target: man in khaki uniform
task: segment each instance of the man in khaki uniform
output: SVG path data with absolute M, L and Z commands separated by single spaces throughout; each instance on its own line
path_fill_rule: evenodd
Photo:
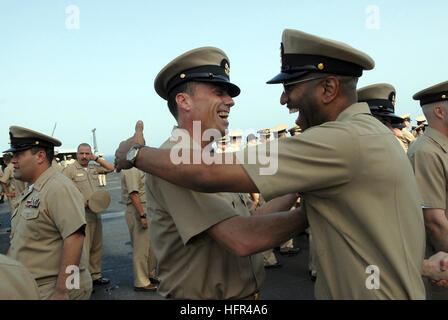
M 25 182 L 18 180 L 14 178 L 14 166 L 11 162 L 12 156 L 9 154 L 5 154 L 4 159 L 5 164 L 7 165 L 3 174 L 3 175 L 0 179 L 2 185 L 3 191 L 8 198 L 10 209 L 11 216 L 17 205 L 17 200 L 20 195 L 26 186 Z
M 106 174 L 104 173 L 98 173 L 99 186 L 101 187 L 105 187 L 107 185 L 106 180 Z M 99 159 L 103 158 L 103 154 L 101 153 L 98 154 Z
M 300 126 L 296 125 L 294 126 L 287 131 L 290 133 L 291 137 L 292 136 L 300 135 L 302 132 L 302 128 L 301 130 Z
M 87 261 L 85 251 L 83 251 L 85 221 L 82 195 L 68 179 L 51 167 L 51 162 L 53 158 L 54 146 L 60 146 L 61 142 L 53 138 L 32 130 L 16 126 L 10 127 L 11 147 L 7 152 L 13 152 L 14 177 L 27 182 L 31 185 L 22 194 L 18 202 L 18 208 L 14 212 L 11 222 L 11 238 L 8 256 L 22 263 L 32 274 L 37 284 L 40 299 L 89 299 L 92 287 L 90 274 L 87 269 Z
M 39 292 L 35 281 L 33 277 L 23 264 L 4 255 L 0 254 L 0 300 L 39 300 Z
M 241 146 L 243 133 L 241 130 L 237 130 L 233 131 L 230 131 L 228 135 L 230 140 L 230 144 L 227 149 L 226 152 L 236 152 L 241 150 Z
M 257 134 L 258 132 L 260 138 L 259 141 L 261 143 L 269 142 L 270 140 L 270 134 L 271 136 L 270 129 L 268 128 L 266 129 L 262 129 L 257 131 Z
M 402 139 L 401 139 L 405 145 L 405 148 L 406 152 L 407 152 L 411 143 L 415 141 L 415 137 L 413 135 L 409 130 L 411 122 L 411 119 L 410 114 L 406 114 L 402 116 L 404 128 L 402 130 L 403 136 L 402 134 Z
M 420 117 L 416 117 L 416 121 L 417 125 L 413 131 L 412 134 L 417 138 L 421 135 L 423 135 L 425 130 L 428 125 L 425 116 L 418 116 Z
M 419 196 L 411 166 L 397 140 L 384 125 L 372 116 L 367 103 L 357 103 L 356 84 L 363 71 L 374 68 L 374 61 L 367 55 L 345 44 L 311 35 L 300 31 L 287 29 L 283 33 L 281 49 L 282 55 L 282 72 L 268 83 L 282 83 L 284 87 L 280 102 L 293 112 L 301 111 L 296 122 L 304 131 L 301 135 L 264 144 L 235 154 L 235 160 L 242 164 L 179 164 L 172 162 L 167 151 L 148 147 L 141 147 L 135 158 L 139 169 L 179 185 L 201 191 L 260 192 L 266 200 L 292 192 L 298 192 L 303 198 L 303 206 L 313 233 L 317 254 L 317 277 L 314 296 L 319 299 L 425 299 L 425 291 L 421 276 L 424 255 L 425 235 L 422 213 L 418 200 Z M 246 159 L 258 152 L 265 154 L 269 150 L 272 161 L 278 164 L 278 170 L 270 175 L 259 169 L 268 168 L 270 164 L 244 164 Z M 125 150 L 143 139 L 142 123 L 138 124 L 134 137 L 122 143 L 116 153 L 118 165 L 126 167 Z
M 364 102 L 368 104 L 372 115 L 376 118 L 392 131 L 401 147 L 407 152 L 406 146 L 402 140 L 402 128 L 401 126 L 402 118 L 395 114 L 395 104 L 396 90 L 391 84 L 381 83 L 383 84 L 376 84 L 367 86 L 357 90 L 358 102 Z
M 279 253 L 282 255 L 291 256 L 297 255 L 300 251 L 300 248 L 294 248 L 293 239 L 291 238 L 286 242 L 281 245 L 279 249 Z M 288 125 L 286 124 L 280 124 L 275 126 L 270 130 L 274 135 L 275 139 L 287 138 L 287 131 Z M 296 204 L 294 204 L 292 208 L 296 208 Z
M 91 274 L 94 285 L 102 285 L 107 284 L 111 281 L 106 278 L 102 277 L 101 270 L 102 248 L 102 226 L 101 215 L 93 212 L 88 205 L 88 201 L 92 194 L 98 190 L 98 180 L 96 175 L 101 172 L 110 172 L 114 171 L 114 166 L 108 163 L 108 162 L 92 153 L 90 145 L 85 143 L 78 145 L 77 160 L 63 170 L 63 174 L 73 181 L 76 186 L 84 197 L 85 215 L 87 223 L 85 245 L 89 263 L 89 270 Z M 89 167 L 89 161 L 95 161 L 101 166 Z
M 427 257 L 439 251 L 443 251 L 448 252 L 448 220 L 447 216 L 448 204 L 448 100 L 448 82 L 441 83 L 416 93 L 413 98 L 419 100 L 429 125 L 424 134 L 413 143 L 408 152 L 408 156 L 414 169 L 416 178 L 422 201 L 423 214 L 427 231 L 427 246 L 426 255 Z M 448 299 L 448 289 L 441 289 L 433 285 L 428 292 L 428 297 L 435 299 Z
M 122 195 L 122 201 L 127 205 L 125 215 L 130 234 L 131 241 L 133 246 L 133 260 L 134 282 L 134 289 L 137 291 L 152 291 L 157 290 L 157 280 L 155 274 L 156 258 L 150 242 L 147 221 L 147 201 L 145 189 L 145 173 L 136 168 L 132 168 L 127 170 L 123 170 L 121 179 Z
M 197 192 L 174 185 L 162 179 L 147 175 L 147 193 L 149 197 L 149 226 L 151 239 L 158 262 L 160 282 L 158 293 L 165 297 L 179 299 L 256 299 L 264 276 L 263 264 L 261 255 L 255 253 L 271 248 L 290 238 L 305 221 L 304 215 L 299 210 L 268 214 L 272 212 L 287 210 L 296 199 L 295 193 L 272 201 L 256 211 L 246 195 L 237 193 L 226 193 L 212 194 Z M 169 152 L 171 148 L 180 148 L 184 152 L 202 153 L 205 157 L 214 154 L 205 152 L 205 147 L 211 142 L 194 140 L 203 135 L 204 131 L 214 129 L 217 134 L 215 140 L 224 134 L 229 124 L 227 118 L 234 103 L 232 97 L 239 95 L 240 89 L 229 81 L 229 59 L 222 50 L 212 47 L 204 47 L 189 51 L 169 63 L 156 77 L 155 86 L 157 93 L 164 99 L 168 100 L 169 109 L 178 122 L 179 127 L 174 128 L 171 139 L 167 140 L 161 147 Z M 125 152 L 124 157 L 117 157 L 118 165 L 124 161 L 128 168 L 135 165 L 134 161 L 144 143 L 144 139 L 139 139 L 140 146 L 120 145 Z M 201 132 L 192 133 L 195 121 L 201 121 Z M 142 130 L 140 121 L 136 129 Z

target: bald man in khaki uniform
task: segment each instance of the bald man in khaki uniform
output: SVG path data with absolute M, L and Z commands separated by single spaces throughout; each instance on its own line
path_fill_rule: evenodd
M 39 300 L 39 294 L 35 280 L 23 264 L 4 255 L 0 254 L 0 300 Z
M 98 157 L 92 153 L 90 145 L 83 143 L 78 146 L 77 160 L 63 170 L 63 174 L 72 180 L 83 196 L 85 205 L 85 215 L 87 223 L 86 232 L 85 244 L 89 262 L 89 268 L 94 285 L 104 285 L 110 283 L 109 279 L 103 277 L 101 272 L 102 250 L 102 242 L 103 240 L 101 215 L 94 212 L 88 207 L 88 200 L 94 192 L 98 190 L 98 182 L 97 173 L 112 172 L 115 168 L 102 158 Z M 89 165 L 90 160 L 97 162 L 100 166 L 94 166 Z
M 122 189 L 122 201 L 127 205 L 125 215 L 133 248 L 133 260 L 134 282 L 134 287 L 136 291 L 153 291 L 157 289 L 156 285 L 158 282 L 156 278 L 155 271 L 156 261 L 154 252 L 151 245 L 148 229 L 147 220 L 147 200 L 145 188 L 145 173 L 135 168 L 122 171 L 121 183 Z
M 11 239 L 8 255 L 12 258 L 22 263 L 32 274 L 37 284 L 40 299 L 89 299 L 92 286 L 90 274 L 88 271 L 86 256 L 83 250 L 85 222 L 82 195 L 68 179 L 51 167 L 54 146 L 60 146 L 61 142 L 53 138 L 32 130 L 16 126 L 10 127 L 11 147 L 7 152 L 13 152 L 14 156 L 12 162 L 15 168 L 14 176 L 31 184 L 23 193 L 11 221 Z M 73 282 L 70 280 L 73 272 Z
M 170 152 L 142 146 L 133 158 L 137 168 L 183 187 L 210 192 L 260 192 L 267 201 L 281 195 L 296 192 L 303 197 L 306 214 L 313 233 L 317 254 L 317 277 L 314 296 L 319 299 L 425 299 L 425 289 L 421 277 L 425 245 L 425 232 L 418 192 L 410 163 L 397 140 L 385 126 L 372 116 L 367 103 L 357 103 L 356 84 L 364 70 L 374 69 L 374 61 L 366 54 L 342 43 L 311 35 L 297 30 L 285 29 L 282 38 L 282 72 L 267 83 L 282 83 L 284 87 L 280 102 L 292 112 L 300 111 L 297 123 L 304 131 L 301 135 L 272 142 L 249 148 L 235 155 L 237 164 L 177 164 L 170 160 Z M 134 137 L 122 143 L 116 153 L 118 165 L 126 168 L 125 151 L 143 139 L 142 123 L 138 124 Z M 254 159 L 255 154 L 269 154 L 271 161 L 266 165 L 265 159 L 255 157 L 257 164 L 247 163 L 247 159 Z
M 444 251 L 448 252 L 448 220 L 447 216 L 448 204 L 448 124 L 448 82 L 443 82 L 414 94 L 414 100 L 419 100 L 429 125 L 424 134 L 413 143 L 408 152 L 408 156 L 414 169 L 422 201 L 423 213 L 427 230 L 427 237 L 426 258 L 439 251 Z M 433 299 L 448 299 L 448 289 L 441 288 L 431 284 L 428 296 Z
M 4 157 L 4 161 L 7 166 L 0 180 L 4 192 L 8 198 L 11 216 L 17 206 L 17 202 L 18 198 L 25 188 L 26 187 L 26 183 L 22 181 L 18 180 L 14 178 L 14 165 L 10 162 L 11 158 L 10 154 Z

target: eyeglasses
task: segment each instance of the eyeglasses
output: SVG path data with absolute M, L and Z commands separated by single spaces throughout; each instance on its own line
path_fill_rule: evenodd
M 287 83 L 283 83 L 284 91 L 285 94 L 289 94 L 291 91 L 291 86 L 295 84 L 306 82 L 314 80 L 322 79 L 326 78 L 323 76 L 319 76 L 321 77 L 317 77 L 305 79 L 295 81 Z

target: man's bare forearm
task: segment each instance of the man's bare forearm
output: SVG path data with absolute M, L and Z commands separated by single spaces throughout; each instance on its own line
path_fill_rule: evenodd
M 293 237 L 294 235 L 304 231 L 307 225 L 305 215 L 299 208 L 291 211 L 268 214 L 259 216 L 243 217 L 238 216 L 225 220 L 209 229 L 209 233 L 213 238 L 230 251 L 240 256 L 245 256 L 264 251 L 280 244 Z
M 131 200 L 133 205 L 137 211 L 140 215 L 144 214 L 144 209 L 140 200 L 138 192 L 134 192 L 129 195 L 129 196 Z
M 115 167 L 102 158 L 100 158 L 97 160 L 97 164 L 98 162 L 102 167 L 106 169 L 106 173 L 107 173 L 111 172 L 115 170 Z
M 279 197 L 278 197 L 266 203 L 256 210 L 254 215 L 262 215 L 271 213 L 276 212 L 280 212 L 289 210 L 296 202 L 298 197 L 297 194 L 289 194 Z
M 219 192 L 245 192 L 243 193 L 259 192 L 259 191 L 240 164 L 214 164 L 208 165 L 203 163 L 199 164 L 175 164 L 171 161 L 170 154 L 170 150 L 165 150 L 147 147 L 140 149 L 136 162 L 136 167 L 141 170 L 159 177 L 174 184 L 200 192 L 206 192 L 210 193 Z
M 55 294 L 67 294 L 68 290 L 66 285 L 66 281 L 70 274 L 71 273 L 67 274 L 66 271 L 68 266 L 79 266 L 82 253 L 83 244 L 84 240 L 84 236 L 83 231 L 79 230 L 66 238 L 63 243 L 63 248 L 60 268 L 58 276 Z

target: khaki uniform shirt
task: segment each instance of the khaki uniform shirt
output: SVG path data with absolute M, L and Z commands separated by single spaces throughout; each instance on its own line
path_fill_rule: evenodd
M 443 209 L 447 216 L 448 202 L 448 138 L 435 129 L 428 127 L 425 131 L 424 135 L 420 136 L 412 145 L 408 152 L 408 156 L 414 169 L 416 178 L 422 201 L 421 205 L 428 208 Z M 428 243 L 430 249 L 428 254 L 434 253 L 434 248 Z
M 399 138 L 402 142 L 404 146 L 406 152 L 408 151 L 410 144 L 416 140 L 416 139 L 405 127 L 403 130 L 402 128 L 403 136 L 400 138 Z
M 129 196 L 133 192 L 138 192 L 141 203 L 145 204 L 147 202 L 146 198 L 145 183 L 145 173 L 135 167 L 127 170 L 122 170 L 121 184 L 122 190 L 122 199 L 123 203 L 127 204 L 133 204 Z
M 14 165 L 13 163 L 9 163 L 9 164 L 5 169 L 4 173 L 0 180 L 0 182 L 5 183 L 7 187 L 8 192 L 17 194 L 16 195 L 16 197 L 18 197 L 26 187 L 26 183 L 20 180 L 14 178 Z
M 219 193 L 213 194 L 197 192 L 174 185 L 157 177 L 147 174 L 147 194 L 149 198 L 149 228 L 151 240 L 158 263 L 160 283 L 158 293 L 164 297 L 178 299 L 238 299 L 245 298 L 254 293 L 259 289 L 264 278 L 263 258 L 261 254 L 257 254 L 246 257 L 239 257 L 227 250 L 212 238 L 206 231 L 214 225 L 234 216 L 250 216 L 246 199 L 242 194 L 232 193 Z M 167 140 L 160 148 L 164 149 L 171 149 L 176 143 Z M 186 144 L 192 143 L 190 137 L 184 133 Z M 201 148 L 195 144 L 193 148 Z
M 372 116 L 367 103 L 357 103 L 344 110 L 337 119 L 309 129 L 300 135 L 278 140 L 278 153 L 273 142 L 259 146 L 260 152 L 272 145 L 271 159 L 278 158 L 278 171 L 273 175 L 259 175 L 260 164 L 243 164 L 244 168 L 267 201 L 281 195 L 296 192 L 301 194 L 317 250 L 317 281 L 315 287 L 315 296 L 319 299 L 425 299 L 425 291 L 421 276 L 425 243 L 425 231 L 416 183 L 411 166 L 393 133 Z M 380 288 L 367 287 L 372 271 L 375 265 L 380 271 Z M 247 157 L 248 147 L 245 152 L 238 153 L 240 164 L 243 156 Z
M 52 167 L 58 171 L 58 172 L 62 172 L 64 168 L 56 161 L 54 159 L 52 162 Z
M 88 200 L 93 193 L 98 190 L 98 181 L 97 174 L 105 172 L 104 168 L 100 166 L 94 166 L 90 165 L 86 168 L 81 166 L 78 161 L 76 161 L 67 167 L 63 170 L 63 174 L 73 181 L 83 196 L 84 200 Z M 87 206 L 86 211 L 92 212 Z M 98 215 L 99 219 L 102 216 Z
M 82 195 L 68 179 L 54 169 L 50 167 L 41 175 L 31 187 L 26 190 L 18 200 L 19 204 L 12 217 L 11 224 L 11 234 L 10 257 L 24 264 L 38 282 L 48 277 L 57 277 L 59 273 L 64 240 L 80 228 L 86 225 Z M 80 265 L 80 270 L 85 270 L 87 263 L 86 256 L 83 249 Z
M 0 254 L 0 300 L 39 300 L 39 295 L 36 283 L 28 270 L 19 262 L 4 255 Z

